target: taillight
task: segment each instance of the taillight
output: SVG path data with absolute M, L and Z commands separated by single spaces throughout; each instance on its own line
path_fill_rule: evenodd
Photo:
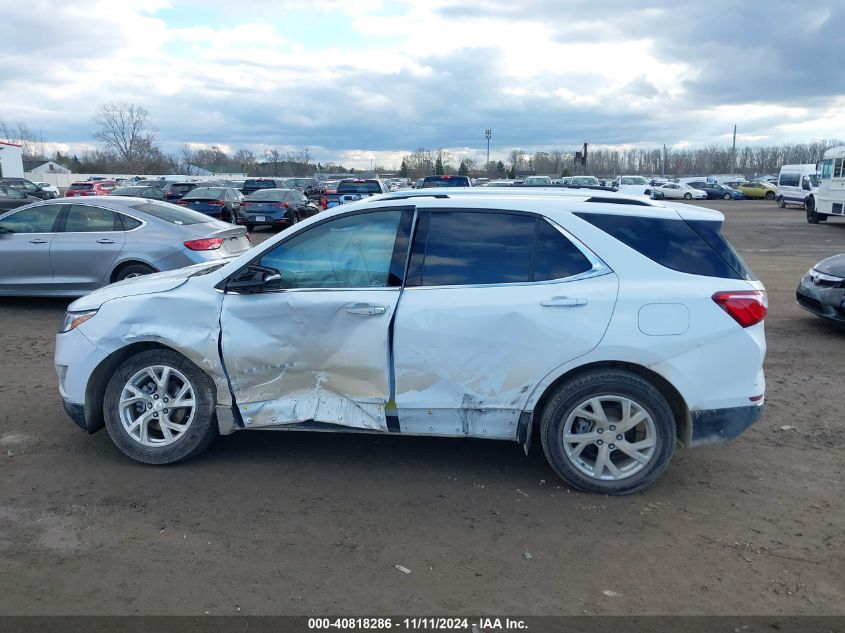
M 176 204 L 183 205 L 188 205 L 189 203 L 188 201 L 180 200 L 176 202 L 178 203 Z
M 192 240 L 184 242 L 184 246 L 193 251 L 199 251 L 214 250 L 220 248 L 224 241 L 224 238 L 204 238 L 202 239 Z
M 209 201 L 208 200 L 208 204 L 215 205 L 221 205 L 225 204 L 221 201 L 213 200 Z
M 711 298 L 738 323 L 744 328 L 752 326 L 763 321 L 767 313 L 768 303 L 766 291 L 749 290 L 747 291 L 729 291 L 717 292 Z

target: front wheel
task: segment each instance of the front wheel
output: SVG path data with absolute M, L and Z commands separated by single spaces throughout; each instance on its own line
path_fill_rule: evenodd
M 651 485 L 667 467 L 673 454 L 676 441 L 676 428 L 671 408 L 662 394 L 651 384 L 637 374 L 617 369 L 599 369 L 587 373 L 562 386 L 544 407 L 541 419 L 541 438 L 546 457 L 557 474 L 571 486 L 589 492 L 614 495 L 634 493 Z
M 209 376 L 183 356 L 171 350 L 154 349 L 138 353 L 125 361 L 110 379 L 106 389 L 103 405 L 106 427 L 111 438 L 118 449 L 134 460 L 149 464 L 167 464 L 187 460 L 206 450 L 219 434 L 214 411 L 214 386 Z
M 785 201 L 783 197 L 779 197 L 778 200 L 778 207 L 782 209 L 787 207 Z
M 813 197 L 808 197 L 805 203 L 807 221 L 811 224 L 818 224 L 820 220 L 820 215 L 815 212 L 815 206 Z
M 685 200 L 690 200 L 692 199 L 692 195 L 689 193 L 685 193 L 683 197 L 684 197 Z

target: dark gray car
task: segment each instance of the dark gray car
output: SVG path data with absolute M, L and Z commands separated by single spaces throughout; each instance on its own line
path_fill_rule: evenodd
M 39 199 L 28 195 L 21 191 L 15 188 L 0 185 L 0 212 L 4 212 L 28 204 L 39 201 Z
M 839 254 L 826 259 L 819 262 L 803 276 L 796 291 L 796 298 L 798 305 L 815 315 L 839 325 L 845 326 L 845 254 Z
M 251 247 L 244 228 L 214 220 L 205 215 L 167 203 L 142 198 L 99 196 L 94 199 L 62 199 L 31 204 L 0 215 L 0 295 L 39 296 L 79 296 L 113 282 L 150 273 L 175 269 L 193 264 L 224 259 L 241 254 Z

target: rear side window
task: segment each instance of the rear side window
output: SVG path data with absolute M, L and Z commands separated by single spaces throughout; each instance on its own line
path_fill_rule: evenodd
M 116 214 L 119 220 L 121 221 L 123 230 L 125 231 L 129 231 L 141 226 L 141 222 L 134 218 L 121 214 Z
M 424 224 L 419 233 L 425 237 L 414 242 L 408 285 L 432 286 L 522 283 L 568 277 L 590 269 L 591 265 L 584 255 L 562 234 L 545 220 L 528 215 L 494 212 L 440 211 L 425 214 L 421 220 Z
M 756 279 L 739 256 L 721 234 L 721 221 L 687 221 L 680 219 L 651 218 L 605 214 L 574 213 L 579 217 L 592 224 L 660 265 L 680 272 L 711 277 L 752 280 Z
M 185 225 L 203 223 L 211 221 L 207 215 L 168 203 L 153 201 L 131 205 L 131 208 L 148 214 L 156 218 L 175 224 L 181 224 Z

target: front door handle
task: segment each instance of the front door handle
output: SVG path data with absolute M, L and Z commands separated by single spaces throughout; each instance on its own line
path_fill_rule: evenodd
M 115 242 L 116 241 L 106 238 L 102 238 L 95 241 L 99 244 L 114 244 Z
M 39 238 L 36 238 L 29 240 L 30 243 L 35 244 L 46 244 L 47 242 L 46 240 Z
M 353 303 L 345 306 L 346 311 L 351 314 L 364 315 L 368 316 L 384 314 L 387 311 L 385 306 L 363 303 Z
M 583 298 L 554 297 L 550 299 L 541 301 L 540 305 L 544 307 L 579 307 L 587 304 L 587 299 Z

